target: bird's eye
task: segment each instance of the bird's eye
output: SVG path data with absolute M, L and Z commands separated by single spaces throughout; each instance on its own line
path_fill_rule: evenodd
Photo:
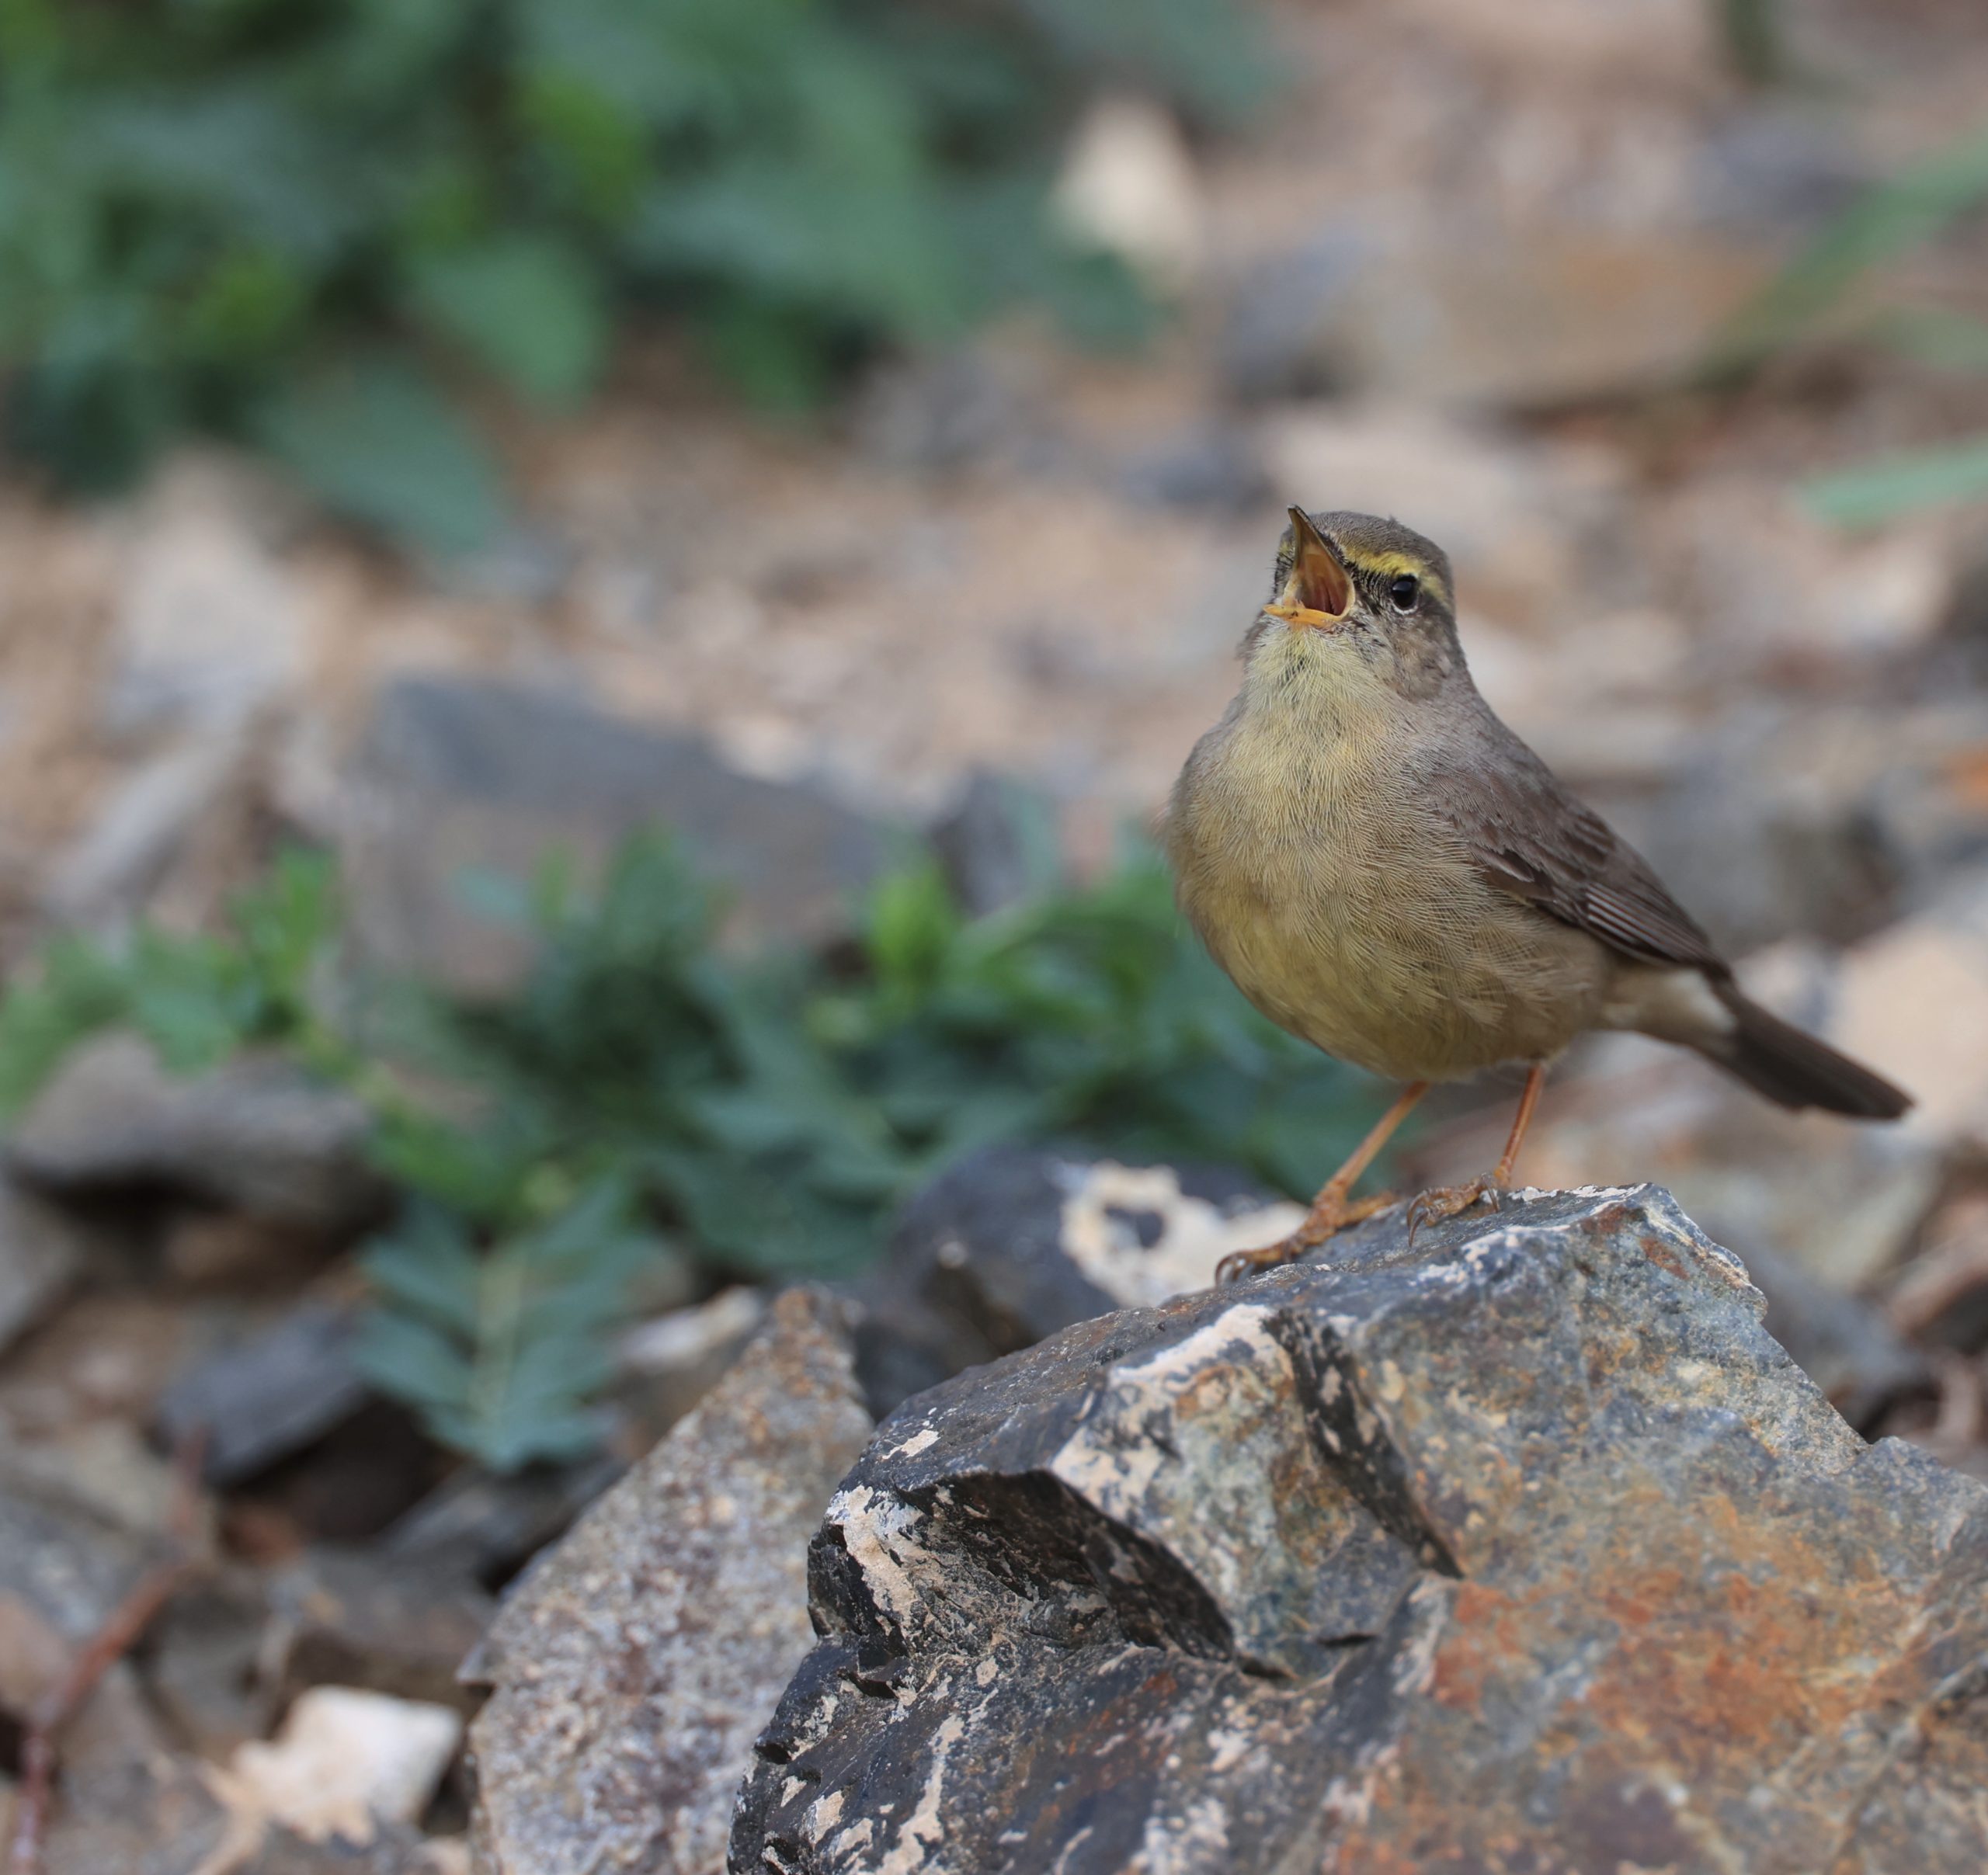
M 1391 582 L 1388 590 L 1391 600 L 1396 610 L 1406 613 L 1413 610 L 1418 600 L 1420 588 L 1419 581 L 1414 575 L 1404 574 L 1398 576 Z

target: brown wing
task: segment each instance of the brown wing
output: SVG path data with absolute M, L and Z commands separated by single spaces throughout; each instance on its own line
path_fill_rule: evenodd
M 1645 861 L 1599 817 L 1569 793 L 1540 759 L 1493 719 L 1499 745 L 1481 752 L 1485 759 L 1455 766 L 1435 780 L 1434 797 L 1459 834 L 1487 881 L 1637 960 L 1694 967 L 1723 974 L 1726 968 L 1708 936 L 1673 899 Z

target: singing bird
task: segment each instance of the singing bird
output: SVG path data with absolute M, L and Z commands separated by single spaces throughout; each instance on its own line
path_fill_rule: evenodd
M 1395 1200 L 1351 1200 L 1353 1185 L 1430 1084 L 1514 1063 L 1529 1070 L 1505 1150 L 1495 1169 L 1463 1185 L 1423 1192 L 1410 1207 L 1410 1228 L 1507 1190 L 1550 1061 L 1584 1031 L 1632 1030 L 1694 1049 L 1774 1102 L 1878 1120 L 1897 1118 L 1911 1103 L 1899 1088 L 1748 999 L 1705 932 L 1635 853 L 1493 713 L 1473 684 L 1458 637 L 1451 566 L 1441 549 L 1392 519 L 1290 509 L 1270 593 L 1243 641 L 1243 682 L 1224 717 L 1194 748 L 1173 792 L 1164 832 L 1180 905 L 1217 962 L 1264 1016 L 1333 1056 L 1406 1085 L 1392 1108 L 1318 1194 L 1301 1226 L 1281 1241 L 1224 1259 L 1218 1281 L 1289 1260 Z

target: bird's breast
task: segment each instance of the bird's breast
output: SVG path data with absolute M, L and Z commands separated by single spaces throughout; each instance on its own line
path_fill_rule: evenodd
M 1167 832 L 1181 905 L 1214 956 L 1249 998 L 1275 1023 L 1340 1058 L 1394 1078 L 1449 1078 L 1505 1061 L 1550 1056 L 1588 1023 L 1607 971 L 1598 946 L 1490 887 L 1420 783 L 1413 741 L 1387 720 L 1322 734 L 1243 717 L 1226 723 L 1198 746 L 1177 788 Z

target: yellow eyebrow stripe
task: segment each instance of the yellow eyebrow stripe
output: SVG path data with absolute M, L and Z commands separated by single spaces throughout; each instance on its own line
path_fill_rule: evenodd
M 1398 552 L 1348 553 L 1343 557 L 1361 571 L 1386 577 L 1410 574 L 1439 592 L 1447 602 L 1451 596 L 1441 576 L 1409 554 Z

